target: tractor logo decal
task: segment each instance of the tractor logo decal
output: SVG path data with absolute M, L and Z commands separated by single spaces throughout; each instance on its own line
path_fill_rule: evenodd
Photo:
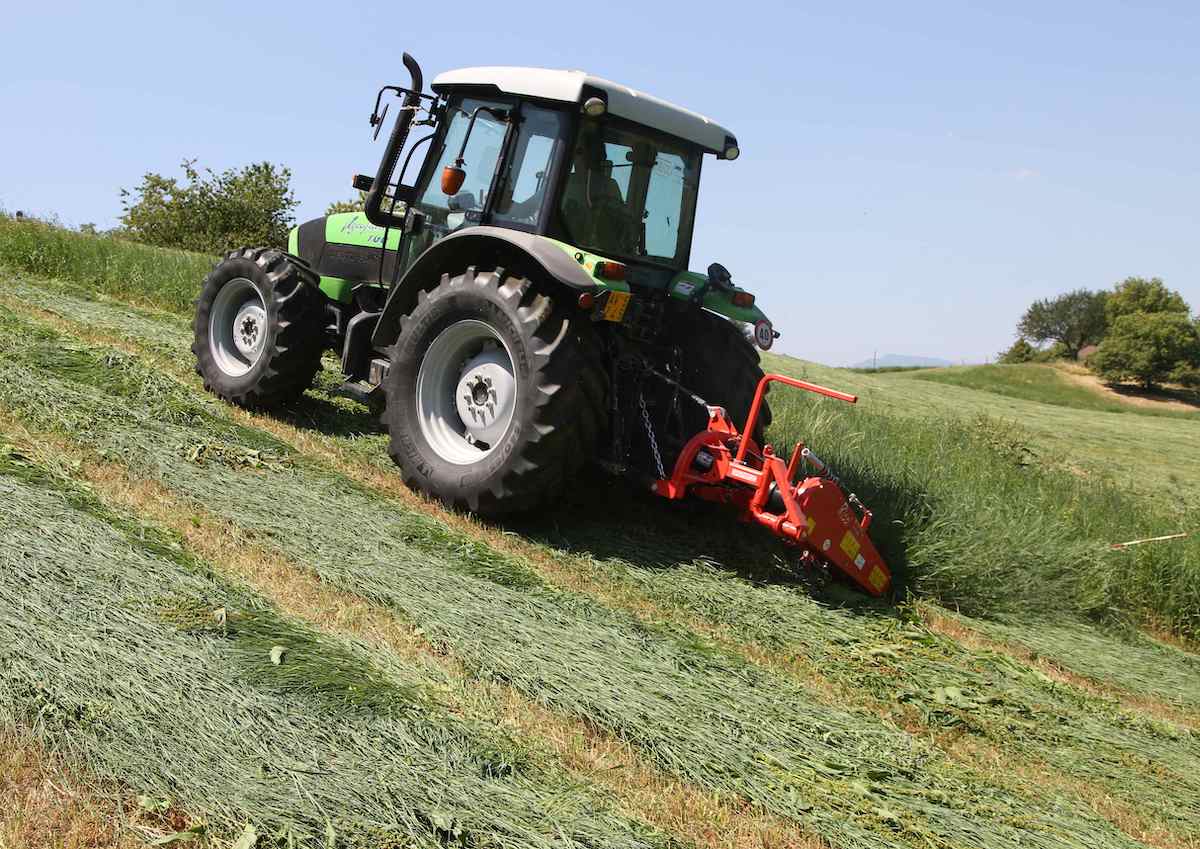
M 354 214 L 341 226 L 340 233 L 347 235 L 365 235 L 370 243 L 378 245 L 383 244 L 384 234 L 383 229 L 367 222 L 364 217 Z

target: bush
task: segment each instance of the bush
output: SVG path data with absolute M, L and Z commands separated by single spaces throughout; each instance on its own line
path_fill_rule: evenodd
M 285 247 L 297 203 L 290 189 L 290 170 L 265 162 L 253 164 L 240 169 L 230 169 L 218 174 L 207 168 L 203 174 L 195 167 L 195 159 L 182 162 L 184 182 L 154 173 L 145 174 L 140 185 L 131 191 L 121 189 L 124 235 L 130 239 L 154 245 L 217 254 L 241 246 L 264 246 Z
M 999 353 L 998 362 L 1004 364 L 1047 363 L 1062 359 L 1068 359 L 1073 357 L 1065 344 L 1058 342 L 1045 349 L 1039 348 L 1029 343 L 1024 337 L 1019 337 L 1008 350 Z
M 1031 344 L 1023 337 L 1019 337 L 1009 348 L 998 355 L 998 362 L 1004 364 L 1023 364 L 1037 361 L 1042 352 Z
M 1111 382 L 1135 381 L 1147 389 L 1181 376 L 1188 380 L 1191 371 L 1200 366 L 1200 334 L 1185 312 L 1136 312 L 1118 316 L 1109 334 L 1098 350 L 1089 360 L 1089 364 L 1098 375 Z

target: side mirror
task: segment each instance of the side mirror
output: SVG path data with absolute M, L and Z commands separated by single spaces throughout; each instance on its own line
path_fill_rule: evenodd
M 441 178 L 441 188 L 443 193 L 449 196 L 453 196 L 457 195 L 461 188 L 465 179 L 466 173 L 461 165 L 448 165 L 444 167 Z

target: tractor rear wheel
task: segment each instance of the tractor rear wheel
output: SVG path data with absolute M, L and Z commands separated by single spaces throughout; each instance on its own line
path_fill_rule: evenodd
M 758 351 L 736 324 L 712 313 L 697 310 L 688 314 L 677 329 L 677 338 L 683 354 L 683 384 L 706 400 L 711 405 L 724 407 L 732 423 L 740 429 L 747 419 L 757 386 L 763 375 Z M 761 447 L 763 443 L 765 430 L 773 418 L 765 398 L 752 437 Z
M 383 420 L 390 433 L 390 453 L 407 484 L 450 505 L 488 516 L 530 509 L 556 496 L 594 454 L 596 437 L 603 430 L 605 377 L 590 322 L 571 302 L 553 298 L 528 280 L 499 270 L 469 270 L 456 276 L 443 275 L 438 286 L 420 293 L 412 311 L 402 318 L 399 338 L 392 349 L 386 385 L 387 405 Z
M 246 248 L 230 252 L 205 278 L 195 309 L 193 352 L 197 358 L 196 371 L 203 377 L 205 388 L 227 401 L 249 408 L 269 408 L 295 399 L 309 386 L 319 368 L 323 346 L 323 307 L 315 273 L 279 250 L 267 248 Z

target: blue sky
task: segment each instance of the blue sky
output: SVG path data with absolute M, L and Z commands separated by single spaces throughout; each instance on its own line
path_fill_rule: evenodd
M 372 145 L 366 119 L 379 84 L 405 81 L 399 53 L 412 51 L 430 79 L 441 70 L 481 63 L 583 68 L 706 113 L 736 131 L 744 155 L 734 163 L 707 161 L 692 266 L 722 261 L 775 319 L 783 352 L 836 364 L 869 358 L 874 350 L 981 362 L 1009 344 L 1018 315 L 1031 300 L 1082 286 L 1101 289 L 1128 275 L 1161 276 L 1200 309 L 1200 3 L 647 3 L 596 3 L 33 3 L 9 4 L 4 14 L 0 90 L 0 205 L 111 227 L 120 213 L 118 188 L 135 185 L 147 169 L 173 174 L 184 156 L 218 169 L 266 159 L 290 166 L 301 220 L 320 215 L 329 200 L 350 197 L 349 175 L 374 170 L 382 145 Z

